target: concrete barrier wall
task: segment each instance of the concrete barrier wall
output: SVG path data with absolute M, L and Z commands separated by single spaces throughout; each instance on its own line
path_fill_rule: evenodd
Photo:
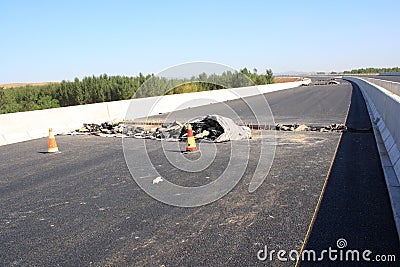
M 400 121 L 399 117 L 400 113 L 400 96 L 395 94 L 394 94 L 385 88 L 372 82 L 371 80 L 363 78 L 348 77 L 344 77 L 344 79 L 354 82 L 360 87 L 363 92 L 367 102 L 370 106 L 374 116 L 373 124 L 377 126 L 379 129 L 394 170 L 398 178 L 400 178 Z
M 228 89 L 173 95 L 118 101 L 67 107 L 34 111 L 5 114 L 0 115 L 0 145 L 4 145 L 29 140 L 48 136 L 48 129 L 52 127 L 55 133 L 67 132 L 79 128 L 85 123 L 98 123 L 120 119 L 133 119 L 168 112 L 175 110 L 204 105 L 212 103 L 236 99 L 249 96 L 282 90 L 297 87 L 301 85 L 310 83 L 309 78 L 302 81 L 265 85 L 254 87 L 247 87 Z M 127 112 L 130 107 L 143 107 L 146 106 L 154 106 L 149 115 L 145 109 L 138 108 L 134 110 L 136 112 L 129 112 L 129 118 L 126 117 Z
M 374 84 L 378 85 L 393 93 L 394 94 L 400 95 L 400 83 L 398 82 L 396 82 L 384 80 L 373 78 L 363 78 L 368 81 L 369 81 Z

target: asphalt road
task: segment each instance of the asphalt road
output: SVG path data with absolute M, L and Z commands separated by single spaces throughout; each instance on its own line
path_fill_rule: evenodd
M 126 265 L 137 266 L 293 266 L 295 262 L 282 262 L 275 258 L 262 262 L 257 259 L 257 252 L 267 244 L 269 250 L 300 250 L 331 163 L 335 156 L 335 150 L 341 135 L 337 133 L 264 131 L 263 139 L 257 138 L 250 141 L 250 159 L 242 179 L 232 191 L 216 202 L 196 208 L 183 208 L 170 206 L 155 200 L 142 191 L 133 180 L 126 165 L 120 139 L 78 136 L 56 136 L 61 154 L 45 154 L 47 139 L 39 139 L 0 147 L 0 233 L 0 266 L 122 266 Z M 276 120 L 280 123 L 326 124 L 345 121 L 351 97 L 351 87 L 349 83 L 337 86 L 315 86 L 291 89 L 266 95 Z M 208 168 L 196 173 L 186 172 L 172 166 L 183 159 L 177 158 L 168 162 L 160 141 L 146 140 L 145 145 L 153 165 L 165 179 L 182 185 L 199 186 L 216 179 L 226 168 L 231 151 L 231 143 L 216 144 L 216 158 Z M 248 193 L 248 186 L 257 163 L 261 141 L 266 141 L 268 147 L 276 146 L 275 159 L 264 183 L 253 193 Z M 135 151 L 143 144 L 143 140 L 124 139 L 126 150 L 130 158 L 135 159 Z M 239 102 L 232 101 L 228 104 L 242 112 L 245 119 L 252 120 L 251 113 Z M 193 108 L 179 114 L 184 118 L 201 115 L 201 109 Z M 218 105 L 211 105 L 204 109 L 208 113 L 219 112 Z M 376 194 L 382 205 L 386 205 L 387 196 Z M 212 144 L 201 143 L 202 150 L 211 149 Z M 259 100 L 255 97 L 249 100 L 256 106 Z M 375 159 L 376 155 L 365 154 Z M 162 182 L 153 186 L 164 186 Z M 155 179 L 145 176 L 141 179 Z M 181 150 L 186 144 L 180 143 Z
M 342 81 L 340 85 L 307 86 L 270 93 L 264 95 L 265 99 L 258 96 L 245 98 L 245 101 L 241 99 L 220 103 L 183 110 L 179 110 L 171 113 L 151 117 L 155 119 L 163 119 L 167 118 L 167 121 L 186 121 L 194 117 L 210 114 L 218 114 L 229 117 L 240 123 L 263 124 L 272 122 L 284 124 L 290 124 L 325 125 L 336 123 L 343 123 L 349 106 L 352 87 L 348 82 Z M 255 118 L 254 113 L 261 110 L 265 110 L 258 122 Z M 265 107 L 266 103 L 266 99 L 270 107 L 271 113 Z
M 214 203 L 196 208 L 182 208 L 169 206 L 153 199 L 142 191 L 132 179 L 125 163 L 120 139 L 111 138 L 58 136 L 57 141 L 62 153 L 53 155 L 38 153 L 45 149 L 47 140 L 42 139 L 1 147 L 1 161 L 0 170 L 2 174 L 0 192 L 1 221 L 0 228 L 0 266 L 85 266 L 89 265 L 106 266 L 112 265 L 149 266 L 217 266 L 229 265 L 252 266 L 259 264 L 256 253 L 266 245 L 271 248 L 300 249 L 306 231 L 340 134 L 300 133 L 280 133 L 277 140 L 278 144 L 274 164 L 265 182 L 252 195 L 248 191 L 248 185 L 256 163 L 255 154 L 251 153 L 250 163 L 243 178 L 232 192 Z M 147 148 L 156 166 L 166 180 L 178 180 L 181 185 L 196 185 L 216 176 L 225 168 L 226 158 L 230 151 L 229 143 L 217 145 L 219 155 L 211 168 L 199 173 L 186 173 L 172 168 L 162 156 L 163 152 L 158 141 L 148 140 Z M 251 149 L 256 151 L 260 140 L 251 140 Z M 133 148 L 142 140 L 130 139 L 129 146 Z

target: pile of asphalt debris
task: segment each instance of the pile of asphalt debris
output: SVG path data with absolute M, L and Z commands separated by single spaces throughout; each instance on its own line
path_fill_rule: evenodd
M 325 126 L 308 126 L 304 124 L 278 124 L 275 126 L 275 130 L 280 131 L 307 131 L 328 132 L 343 132 L 347 130 L 347 127 L 343 124 L 333 124 Z
M 171 123 L 165 123 L 160 126 L 162 127 L 155 127 L 148 130 L 141 131 L 137 132 L 138 128 L 136 128 L 136 132 L 133 136 L 134 138 L 145 139 L 151 139 L 172 141 L 187 140 L 187 124 L 183 124 L 177 121 Z M 212 122 L 208 123 L 191 123 L 192 129 L 195 139 L 205 139 L 210 141 L 214 141 L 220 136 L 224 133 L 223 128 L 218 124 Z
M 107 122 L 99 124 L 93 123 L 86 123 L 80 128 L 71 133 L 71 135 L 92 135 L 104 137 L 131 137 L 141 139 L 173 140 L 186 139 L 187 137 L 187 130 L 186 125 L 176 121 L 172 123 L 165 123 L 155 128 L 154 125 L 144 125 L 140 126 L 127 123 L 113 123 Z M 200 125 L 194 124 L 192 127 L 195 138 L 201 138 L 208 137 L 213 140 L 224 132 L 218 127 L 213 126 L 205 127 L 209 130 L 204 129 L 204 131 Z
M 113 123 L 111 122 L 105 122 L 100 124 L 92 123 L 84 123 L 82 127 L 69 134 L 74 135 L 93 135 L 107 137 L 122 137 L 124 134 L 126 130 L 126 125 L 120 122 Z
M 153 127 L 147 130 L 143 127 L 139 126 L 127 126 L 127 135 L 136 138 L 142 139 L 165 140 L 178 140 L 182 133 L 183 125 L 179 122 L 176 121 L 172 123 L 165 123 L 163 124 L 159 127 Z M 131 127 L 135 127 L 132 130 Z
M 105 122 L 100 124 L 90 123 L 85 124 L 80 128 L 71 133 L 71 135 L 93 135 L 105 137 L 131 137 L 141 139 L 151 139 L 173 141 L 187 140 L 187 125 L 176 121 L 171 123 L 158 123 L 157 126 L 147 123 L 126 123 L 122 122 L 114 123 Z M 223 142 L 233 140 L 251 139 L 251 131 L 249 127 L 236 125 L 230 118 L 228 118 L 218 115 L 206 115 L 208 116 L 193 120 L 190 123 L 195 139 L 204 139 L 213 142 Z

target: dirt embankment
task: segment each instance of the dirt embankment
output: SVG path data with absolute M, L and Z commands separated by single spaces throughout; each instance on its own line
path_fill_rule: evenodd
M 274 77 L 274 82 L 276 83 L 280 83 L 291 82 L 300 81 L 301 79 L 302 78 L 290 77 Z
M 7 88 L 21 87 L 30 85 L 33 86 L 39 86 L 48 84 L 53 83 L 59 83 L 57 82 L 38 82 L 34 83 L 14 83 L 4 84 L 0 84 L 0 87 Z

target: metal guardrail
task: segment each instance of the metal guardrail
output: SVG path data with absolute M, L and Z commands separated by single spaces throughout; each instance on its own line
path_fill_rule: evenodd
M 363 77 L 364 80 L 367 80 L 372 83 L 382 87 L 396 95 L 400 96 L 400 83 L 391 81 L 384 80 L 372 78 Z

